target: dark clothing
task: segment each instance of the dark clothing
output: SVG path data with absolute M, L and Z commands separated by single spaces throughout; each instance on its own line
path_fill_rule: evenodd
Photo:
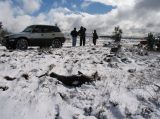
M 84 37 L 80 37 L 80 46 L 83 46 L 81 45 L 85 46 L 85 44 L 86 38 Z
M 72 30 L 74 31 L 71 31 L 71 36 L 73 37 L 77 37 L 78 36 L 78 32 L 76 30 Z
M 72 32 L 71 30 L 71 33 L 70 33 L 72 37 L 72 46 L 75 47 L 76 45 L 78 33 L 75 28 Z
M 80 46 L 82 46 L 82 43 L 83 39 L 84 38 L 80 37 Z
M 81 28 L 78 33 L 80 37 L 80 45 L 81 47 L 83 43 L 83 47 L 84 45 L 85 47 L 86 35 L 85 31 L 86 33 L 86 28 L 81 27 Z
M 77 38 L 78 37 L 72 37 L 72 46 L 75 47 L 76 46 Z
M 94 32 L 93 35 L 93 44 L 96 45 L 96 42 L 98 38 L 98 36 L 96 32 Z

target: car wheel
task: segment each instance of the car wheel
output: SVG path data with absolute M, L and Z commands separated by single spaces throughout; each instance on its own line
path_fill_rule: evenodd
M 8 50 L 12 50 L 16 49 L 15 46 L 12 46 L 8 44 L 5 45 Z
M 16 49 L 25 50 L 28 48 L 28 43 L 26 39 L 21 39 L 17 41 L 16 45 Z
M 60 40 L 56 39 L 52 41 L 52 48 L 58 48 L 62 47 L 62 42 L 61 44 Z
M 6 48 L 10 50 L 11 49 L 13 49 L 11 46 L 7 45 L 6 44 Z

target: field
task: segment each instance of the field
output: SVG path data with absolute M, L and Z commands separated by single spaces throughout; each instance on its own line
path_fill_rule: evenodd
M 122 47 L 120 52 L 115 56 L 110 56 L 110 47 L 103 47 L 103 43 L 109 42 L 111 40 L 99 40 L 98 45 L 94 47 L 89 39 L 87 41 L 87 46 L 83 47 L 70 47 L 71 45 L 70 41 L 67 41 L 62 49 L 48 49 L 30 48 L 26 51 L 21 51 L 17 50 L 13 51 L 6 50 L 5 47 L 0 46 L 0 118 L 3 119 L 125 119 L 123 118 L 132 119 L 160 119 L 160 52 L 148 52 L 133 46 L 133 44 L 138 44 L 138 41 L 132 40 L 122 40 Z M 102 80 L 87 84 L 84 84 L 80 87 L 70 87 L 66 86 L 56 79 L 46 76 L 38 77 L 46 73 L 54 72 L 65 76 L 76 75 L 78 71 L 90 76 L 93 73 L 97 71 Z

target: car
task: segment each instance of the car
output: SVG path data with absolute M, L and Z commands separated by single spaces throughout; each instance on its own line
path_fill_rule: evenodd
M 65 39 L 64 35 L 57 26 L 45 25 L 31 25 L 26 28 L 21 32 L 16 34 L 12 34 L 4 37 L 3 43 L 2 45 L 6 46 L 7 49 L 16 49 L 25 50 L 29 47 L 27 46 L 37 46 L 44 47 L 42 46 L 48 47 L 52 46 L 54 48 L 58 48 L 62 47 L 64 42 L 65 42 Z

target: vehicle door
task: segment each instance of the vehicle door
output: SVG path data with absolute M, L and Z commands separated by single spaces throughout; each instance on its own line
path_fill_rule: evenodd
M 43 44 L 43 40 L 45 39 L 43 31 L 43 26 L 35 26 L 35 27 L 32 32 L 31 37 L 31 42 L 32 46 L 42 46 Z
M 55 37 L 55 33 L 54 32 L 52 26 L 46 26 L 46 28 L 45 26 L 43 30 L 45 39 L 44 42 L 44 44 L 49 45 L 51 45 L 52 42 Z

